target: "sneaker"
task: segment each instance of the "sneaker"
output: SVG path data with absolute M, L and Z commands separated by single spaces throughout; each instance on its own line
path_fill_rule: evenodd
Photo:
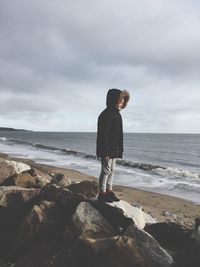
M 113 191 L 107 191 L 106 195 L 114 201 L 118 202 L 119 201 L 121 200 L 115 195 Z
M 98 198 L 98 200 L 110 203 L 112 203 L 114 200 L 106 193 L 102 194 L 98 194 L 97 200 Z

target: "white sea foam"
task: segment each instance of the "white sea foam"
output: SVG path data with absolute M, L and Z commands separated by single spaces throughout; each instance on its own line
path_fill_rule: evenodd
M 165 169 L 159 168 L 154 169 L 154 172 L 163 176 L 167 177 L 169 179 L 181 180 L 185 180 L 189 181 L 196 180 L 196 182 L 200 182 L 200 177 L 199 173 L 191 172 L 189 171 L 176 168 L 169 167 Z
M 173 195 L 179 197 L 188 199 L 199 203 L 199 196 L 195 190 L 195 185 L 199 191 L 200 182 L 200 178 L 198 173 L 187 171 L 189 170 L 183 170 L 176 168 L 169 167 L 165 169 L 161 168 L 157 168 L 152 170 L 145 170 L 138 168 L 129 167 L 117 165 L 115 174 L 114 183 L 127 186 L 144 189 L 149 191 L 158 192 L 169 195 Z M 94 177 L 98 178 L 100 171 L 100 161 L 89 158 L 62 153 L 61 151 L 44 149 L 28 145 L 11 142 L 3 142 L 8 140 L 6 137 L 1 137 L 2 142 L 0 142 L 0 152 L 9 154 L 16 157 L 24 157 L 35 160 L 38 163 L 48 164 L 54 166 L 77 170 L 89 175 L 93 175 Z
M 9 140 L 5 137 L 0 137 L 0 140 L 4 141 Z

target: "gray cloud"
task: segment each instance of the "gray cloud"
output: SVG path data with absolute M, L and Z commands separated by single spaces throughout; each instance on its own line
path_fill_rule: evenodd
M 19 0 L 11 1 L 1 0 L 0 5 L 0 90 L 1 94 L 0 105 L 0 124 L 8 123 L 22 126 L 31 125 L 27 122 L 32 120 L 31 128 L 42 129 L 45 121 L 46 130 L 53 130 L 53 126 L 63 131 L 67 114 L 74 115 L 80 128 L 73 126 L 76 130 L 96 130 L 96 117 L 105 106 L 105 99 L 106 91 L 110 88 L 128 88 L 132 96 L 130 103 L 124 114 L 126 122 L 126 131 L 181 131 L 200 132 L 200 127 L 190 122 L 191 117 L 199 118 L 200 110 L 198 106 L 199 92 L 200 55 L 198 51 L 200 44 L 200 20 L 198 12 L 200 4 L 197 0 L 185 1 L 143 0 L 139 2 L 130 0 L 121 1 L 63 0 L 56 1 L 50 0 L 42 1 Z M 80 124 L 84 117 L 89 124 Z M 73 122 L 68 118 L 68 129 Z

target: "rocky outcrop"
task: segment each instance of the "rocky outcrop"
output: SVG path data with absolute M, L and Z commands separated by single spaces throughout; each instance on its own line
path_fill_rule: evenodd
M 36 180 L 34 176 L 30 175 L 31 174 L 24 172 L 26 173 L 21 173 L 17 175 L 17 176 L 13 178 L 15 185 L 25 188 L 31 188 L 36 186 Z
M 97 182 L 93 181 L 94 182 L 87 181 L 83 181 L 79 183 L 74 183 L 67 187 L 70 190 L 75 193 L 78 193 L 83 195 L 89 198 L 92 198 L 97 196 L 98 192 L 98 186 Z
M 132 219 L 134 223 L 139 229 L 143 229 L 144 228 L 146 224 L 152 224 L 156 223 L 156 220 L 150 215 L 146 213 L 142 210 L 142 207 L 137 207 L 133 206 L 127 202 L 122 200 L 121 200 L 118 202 L 109 203 L 110 206 L 117 208 L 122 210 L 124 215 L 125 216 Z
M 16 186 L 8 186 L 10 187 L 4 186 L 0 186 L 0 207 L 13 208 L 18 208 L 22 207 L 31 200 L 39 195 L 40 191 L 40 189 L 36 189 L 32 188 L 28 189 L 27 188 L 23 188 Z
M 135 207 L 125 201 L 121 200 L 118 202 L 108 203 L 97 201 L 91 201 L 91 205 L 102 213 L 105 218 L 116 228 L 123 228 L 121 229 L 127 228 L 132 221 L 133 221 L 136 226 L 140 229 L 143 229 L 147 223 L 149 224 L 156 223 L 156 220 L 153 218 L 148 214 L 143 211 L 141 207 Z
M 13 262 L 15 267 L 32 266 L 45 266 L 62 267 L 66 266 L 119 267 L 123 266 L 128 267 L 199 267 L 200 257 L 200 220 L 197 218 L 193 229 L 181 223 L 173 222 L 158 222 L 148 214 L 140 207 L 133 206 L 122 200 L 118 202 L 106 203 L 96 199 L 98 188 L 97 182 L 84 181 L 76 184 L 67 177 L 61 174 L 51 176 L 43 171 L 37 170 L 17 162 L 11 164 L 5 161 L 0 161 L 0 180 L 4 185 L 0 187 L 0 258 L 6 255 Z
M 163 249 L 155 239 L 149 234 L 146 231 L 138 229 L 134 224 L 131 224 L 126 230 L 124 234 L 125 236 L 129 236 L 135 241 L 135 245 L 137 249 L 138 247 L 138 252 L 140 252 L 142 257 L 146 259 L 147 262 L 143 265 L 141 266 L 163 266 L 163 267 L 167 266 L 171 266 L 174 262 L 173 260 L 167 251 Z
M 88 238 L 102 238 L 110 236 L 114 234 L 115 232 L 114 230 L 107 220 L 102 216 L 100 212 L 93 208 L 89 203 L 85 202 L 81 202 L 78 206 L 71 220 L 73 225 L 72 229 L 73 229 L 75 236 L 80 238 L 80 239 L 84 240 Z
M 41 240 L 44 235 L 49 233 L 50 232 L 55 228 L 58 214 L 56 207 L 55 202 L 51 201 L 41 201 L 38 205 L 34 205 L 32 209 L 29 214 L 25 218 L 18 237 L 18 241 L 22 246 L 29 244 L 34 241 L 34 240 L 39 239 Z
M 0 159 L 0 185 L 8 178 L 13 175 L 17 174 L 22 173 L 22 172 L 30 169 L 30 168 L 31 167 L 26 164 L 19 162 L 4 160 Z
M 121 234 L 114 229 L 103 216 L 88 203 L 81 202 L 72 218 L 73 225 L 79 238 L 83 243 L 82 248 L 84 251 L 84 244 L 91 252 L 90 258 L 95 259 L 93 265 L 98 258 L 98 266 L 108 266 L 112 267 L 117 266 L 124 266 L 151 267 L 158 266 L 163 267 L 172 266 L 173 260 L 166 250 L 164 250 L 154 238 L 147 233 L 136 226 L 133 221 L 125 231 Z
M 4 180 L 5 180 L 10 176 L 14 175 L 15 173 L 15 169 L 4 160 L 0 160 L 0 185 L 3 184 Z
M 194 239 L 195 237 L 196 242 L 199 246 L 200 248 L 200 216 L 199 218 L 195 218 L 195 222 L 193 231 L 192 236 Z
M 70 185 L 71 183 L 71 179 L 63 174 L 61 173 L 57 173 L 55 174 L 54 174 L 52 179 L 51 182 L 62 187 L 66 187 Z
M 52 181 L 52 177 L 47 173 L 41 170 L 31 168 L 29 171 L 25 171 L 33 177 L 35 178 L 36 182 L 35 187 L 40 188 L 41 188 L 48 184 Z

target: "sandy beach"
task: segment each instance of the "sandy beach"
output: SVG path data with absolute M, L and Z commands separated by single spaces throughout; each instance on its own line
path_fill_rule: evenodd
M 150 192 L 128 187 L 115 185 L 114 190 L 119 198 L 127 201 L 132 204 L 137 204 L 143 207 L 144 211 L 152 215 L 156 220 L 161 221 L 165 221 L 166 219 L 182 221 L 185 224 L 192 225 L 195 218 L 200 216 L 200 205 L 197 205 L 189 201 L 174 197 Z M 94 181 L 98 181 L 96 177 L 90 176 L 74 170 L 70 169 L 60 168 L 42 164 L 35 163 L 34 161 L 23 158 L 14 158 L 9 156 L 5 154 L 0 154 L 0 158 L 19 161 L 23 162 L 28 164 L 34 168 L 42 170 L 50 174 L 55 173 L 62 173 L 71 178 L 73 182 L 80 182 L 84 180 Z

